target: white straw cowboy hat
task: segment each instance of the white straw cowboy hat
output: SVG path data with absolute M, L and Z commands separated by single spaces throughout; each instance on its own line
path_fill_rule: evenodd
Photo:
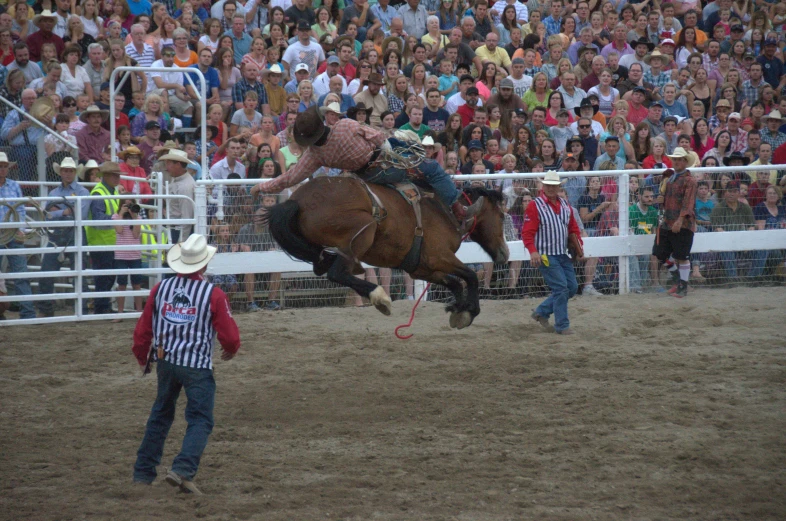
M 87 116 L 94 114 L 100 114 L 105 122 L 109 117 L 109 110 L 101 110 L 97 105 L 90 105 L 86 110 L 81 113 L 79 117 L 80 121 L 87 123 L 86 122 Z
M 320 116 L 324 117 L 327 112 L 332 112 L 344 116 L 346 113 L 342 112 L 339 104 L 335 102 L 331 102 L 326 106 L 320 107 L 319 110 Z
M 187 156 L 187 152 L 175 149 L 170 149 L 168 153 L 158 158 L 159 161 L 164 161 L 168 160 L 180 162 L 187 164 L 187 165 L 191 163 Z
M 764 119 L 772 119 L 783 120 L 785 119 L 778 110 L 772 110 L 769 114 L 764 117 Z
M 85 168 L 83 165 L 77 165 L 73 158 L 69 157 L 65 157 L 60 164 L 56 163 L 52 165 L 54 171 L 59 174 L 62 168 L 75 170 L 76 176 L 81 176 L 81 175 Z
M 204 236 L 199 234 L 192 234 L 186 241 L 175 245 L 167 252 L 167 261 L 170 268 L 177 273 L 182 274 L 190 274 L 198 272 L 207 265 L 216 253 L 217 248 L 213 246 L 209 246 Z
M 649 65 L 652 59 L 660 58 L 664 66 L 671 62 L 671 56 L 661 53 L 659 49 L 655 49 L 655 50 L 645 56 L 643 59 L 644 63 Z
M 10 168 L 11 167 L 17 164 L 15 163 L 17 162 L 10 162 L 5 152 L 0 152 L 0 164 L 8 164 Z
M 57 16 L 49 10 L 44 9 L 40 14 L 39 14 L 35 16 L 34 17 L 32 21 L 35 26 L 38 27 L 39 23 L 42 18 L 50 18 L 56 21 L 57 21 Z
M 681 147 L 676 147 L 673 154 L 666 154 L 671 159 L 685 159 L 688 163 L 688 169 L 694 164 L 696 156 L 692 153 L 687 151 Z
M 559 185 L 563 184 L 566 180 L 560 180 L 559 176 L 556 172 L 550 171 L 546 173 L 546 174 L 542 180 L 541 179 L 542 184 L 549 185 Z

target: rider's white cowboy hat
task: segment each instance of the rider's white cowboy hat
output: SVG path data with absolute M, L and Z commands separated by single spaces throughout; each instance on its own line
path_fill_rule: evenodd
M 187 164 L 190 164 L 191 162 L 188 158 L 186 152 L 181 150 L 174 149 L 170 149 L 168 153 L 159 157 L 159 161 L 164 161 L 168 160 L 180 162 Z
M 207 265 L 216 253 L 217 248 L 213 246 L 209 246 L 204 236 L 199 234 L 192 234 L 186 241 L 175 245 L 167 252 L 167 261 L 171 269 L 177 273 L 182 274 L 190 274 L 198 272 Z
M 76 175 L 80 177 L 85 167 L 81 165 L 77 165 L 73 158 L 69 157 L 65 157 L 60 164 L 56 163 L 52 165 L 54 171 L 59 174 L 62 168 L 75 170 Z
M 560 180 L 559 175 L 555 172 L 549 171 L 551 172 L 547 172 L 543 179 L 541 180 L 542 184 L 549 185 L 559 185 L 563 184 L 566 180 Z

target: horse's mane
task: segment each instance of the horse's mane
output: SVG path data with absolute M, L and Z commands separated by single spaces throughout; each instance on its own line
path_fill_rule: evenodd
M 495 204 L 500 204 L 503 200 L 503 196 L 500 191 L 494 190 L 489 190 L 485 188 L 479 187 L 472 187 L 464 190 L 464 194 L 468 196 L 473 203 L 480 197 L 485 197 L 491 202 Z

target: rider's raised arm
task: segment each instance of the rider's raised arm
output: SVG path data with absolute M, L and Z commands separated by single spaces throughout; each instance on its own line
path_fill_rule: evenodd
M 299 183 L 308 177 L 322 165 L 308 147 L 298 161 L 284 174 L 270 181 L 263 184 L 261 190 L 268 193 L 277 193 L 287 188 Z

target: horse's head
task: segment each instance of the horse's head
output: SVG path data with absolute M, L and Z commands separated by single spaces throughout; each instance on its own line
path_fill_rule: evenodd
M 495 263 L 504 263 L 508 261 L 509 251 L 504 235 L 504 226 L 503 197 L 499 192 L 476 187 L 465 191 L 465 195 L 474 203 L 479 199 L 483 199 L 480 208 L 475 215 L 476 220 L 471 230 L 470 238 L 481 246 Z

